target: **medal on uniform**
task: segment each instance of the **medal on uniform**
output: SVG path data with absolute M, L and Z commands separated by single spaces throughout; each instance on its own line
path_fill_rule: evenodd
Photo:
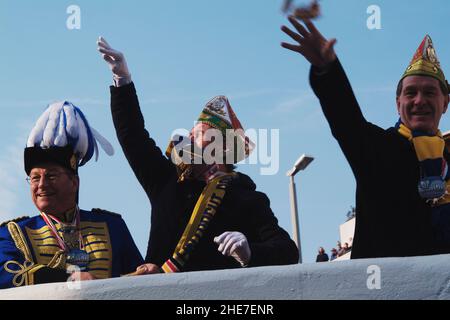
M 89 257 L 88 253 L 84 250 L 79 249 L 81 244 L 79 231 L 77 226 L 79 223 L 74 224 L 70 225 L 66 225 L 60 222 L 61 227 L 60 229 L 63 235 L 63 239 L 68 251 L 66 258 L 66 262 L 69 264 L 78 266 L 81 270 L 85 270 L 89 262 Z
M 60 230 L 63 235 L 63 238 L 64 242 L 69 249 L 77 247 L 79 247 L 79 236 L 78 231 L 76 225 L 67 225 L 61 222 L 59 222 L 60 226 Z
M 89 255 L 84 249 L 82 241 L 81 233 L 79 228 L 80 224 L 80 213 L 77 207 L 75 215 L 75 220 L 72 224 L 67 224 L 63 223 L 54 217 L 41 212 L 42 217 L 51 230 L 58 243 L 59 247 L 66 252 L 66 263 L 72 265 L 77 266 L 82 271 L 86 270 L 89 263 Z M 62 234 L 62 238 L 59 234 L 55 226 L 51 220 L 52 219 L 59 223 L 60 227 L 60 231 Z
M 418 189 L 419 193 L 422 198 L 431 200 L 440 198 L 445 195 L 446 191 L 446 183 L 444 179 L 440 176 L 433 176 L 431 177 L 422 177 L 418 185 Z
M 67 254 L 66 258 L 66 262 L 69 264 L 78 266 L 80 269 L 82 271 L 86 269 L 89 263 L 89 255 L 85 250 L 77 249 L 71 249 Z

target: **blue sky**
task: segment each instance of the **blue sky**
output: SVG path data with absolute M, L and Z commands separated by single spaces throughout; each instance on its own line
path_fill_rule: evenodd
M 172 131 L 177 128 L 190 128 L 205 102 L 220 93 L 227 96 L 245 128 L 280 129 L 280 167 L 277 175 L 263 176 L 258 165 L 241 165 L 239 170 L 250 175 L 261 190 L 269 196 L 272 208 L 283 227 L 291 233 L 287 171 L 301 154 L 306 153 L 317 158 L 307 170 L 297 175 L 297 181 L 302 247 L 305 262 L 314 262 L 318 246 L 324 246 L 328 252 L 339 238 L 338 228 L 354 201 L 355 183 L 351 171 L 330 131 L 308 82 L 309 64 L 300 56 L 282 49 L 279 43 L 288 40 L 279 27 L 287 22 L 280 10 L 283 1 L 258 0 L 126 1 L 46 1 L 0 0 L 1 75 L 0 120 L 0 221 L 17 216 L 38 214 L 30 198 L 22 163 L 22 154 L 30 128 L 49 103 L 64 99 L 71 101 L 85 112 L 91 124 L 112 142 L 116 150 L 114 158 L 101 153 L 99 161 L 90 163 L 80 170 L 81 183 L 80 206 L 86 209 L 97 207 L 121 213 L 128 225 L 141 251 L 145 255 L 150 223 L 150 204 L 128 165 L 115 136 L 109 108 L 110 71 L 96 51 L 96 38 L 102 34 L 114 48 L 124 52 L 138 91 L 147 127 L 158 144 L 164 149 Z M 444 71 L 450 73 L 450 47 L 448 38 L 450 3 L 445 0 L 403 0 L 389 1 L 343 0 L 339 1 L 321 0 L 323 14 L 316 24 L 326 37 L 337 37 L 336 51 L 346 70 L 366 119 L 386 129 L 397 121 L 395 105 L 395 86 L 425 34 L 431 34 Z M 81 8 L 81 30 L 70 30 L 66 28 L 67 6 L 75 4 Z M 369 16 L 366 11 L 371 4 L 381 8 L 381 30 L 369 30 L 365 24 Z M 450 130 L 449 118 L 444 116 L 440 126 L 443 131 Z

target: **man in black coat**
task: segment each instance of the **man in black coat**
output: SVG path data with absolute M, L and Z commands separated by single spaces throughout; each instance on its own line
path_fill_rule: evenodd
M 319 100 L 334 137 L 336 138 L 350 165 L 357 182 L 356 199 L 356 223 L 352 254 L 352 258 L 411 256 L 444 253 L 450 253 L 450 212 L 448 191 L 449 190 L 447 163 L 450 159 L 445 147 L 445 143 L 438 129 L 439 122 L 449 103 L 448 84 L 437 60 L 431 40 L 427 35 L 423 41 L 410 65 L 400 81 L 397 92 L 397 108 L 400 118 L 396 126 L 385 130 L 369 122 L 364 118 L 346 75 L 333 49 L 336 39 L 328 40 L 323 37 L 311 21 L 304 21 L 305 27 L 293 17 L 288 17 L 296 32 L 283 25 L 282 30 L 294 40 L 296 44 L 281 43 L 283 47 L 303 55 L 312 65 L 310 75 L 311 86 Z
M 293 264 L 298 262 L 298 249 L 285 230 L 280 227 L 270 207 L 270 202 L 266 195 L 256 190 L 256 186 L 248 176 L 234 172 L 232 164 L 195 164 L 182 162 L 175 165 L 172 160 L 179 156 L 176 141 L 172 142 L 165 156 L 146 130 L 135 89 L 123 55 L 109 46 L 101 37 L 98 42 L 99 50 L 112 69 L 115 85 L 111 87 L 111 107 L 114 124 L 119 141 L 132 169 L 147 195 L 152 205 L 151 228 L 146 258 L 147 263 L 137 270 L 137 274 L 221 269 L 254 266 Z M 226 97 L 220 96 L 210 101 L 204 109 L 188 140 L 201 148 L 209 145 L 204 137 L 207 130 L 214 128 L 225 134 L 226 130 L 242 129 Z M 209 202 L 205 200 L 213 181 L 219 182 Z M 203 205 L 211 207 L 204 209 L 205 214 L 200 217 L 198 208 Z M 243 139 L 248 154 L 248 140 L 241 136 L 236 136 Z M 197 223 L 198 229 L 190 227 Z M 223 197 L 214 197 L 220 193 Z M 221 194 L 218 189 L 225 190 Z
M 316 262 L 325 262 L 329 261 L 329 258 L 325 251 L 323 247 L 320 247 L 318 251 L 318 255 L 316 257 Z

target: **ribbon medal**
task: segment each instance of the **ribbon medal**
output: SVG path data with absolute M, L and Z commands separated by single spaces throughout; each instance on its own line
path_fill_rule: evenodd
M 79 267 L 81 271 L 85 271 L 89 263 L 89 255 L 84 249 L 80 229 L 80 215 L 78 207 L 76 213 L 75 222 L 71 224 L 67 224 L 63 223 L 54 217 L 41 212 L 41 215 L 43 219 L 50 228 L 53 235 L 56 239 L 60 248 L 66 252 L 66 263 L 70 265 L 75 265 Z M 60 230 L 63 236 L 61 237 L 58 232 L 52 220 L 54 220 L 61 225 Z
M 428 199 L 432 200 L 434 199 L 438 199 L 445 195 L 446 189 L 446 183 L 444 179 L 440 176 L 433 176 L 431 177 L 422 177 L 418 185 L 418 189 L 420 196 L 424 199 Z

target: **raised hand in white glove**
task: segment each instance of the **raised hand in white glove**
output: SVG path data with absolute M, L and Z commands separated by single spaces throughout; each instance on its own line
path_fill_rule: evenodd
M 108 63 L 112 71 L 115 84 L 117 87 L 125 85 L 131 83 L 131 75 L 129 72 L 126 60 L 122 53 L 112 48 L 103 37 L 99 37 L 98 41 L 97 39 L 98 50 L 102 55 L 103 59 Z
M 248 241 L 244 234 L 237 232 L 225 232 L 219 236 L 214 238 L 214 242 L 219 245 L 218 250 L 225 256 L 230 256 L 240 263 L 243 267 L 247 266 L 250 261 L 251 257 L 251 251 L 249 246 Z

